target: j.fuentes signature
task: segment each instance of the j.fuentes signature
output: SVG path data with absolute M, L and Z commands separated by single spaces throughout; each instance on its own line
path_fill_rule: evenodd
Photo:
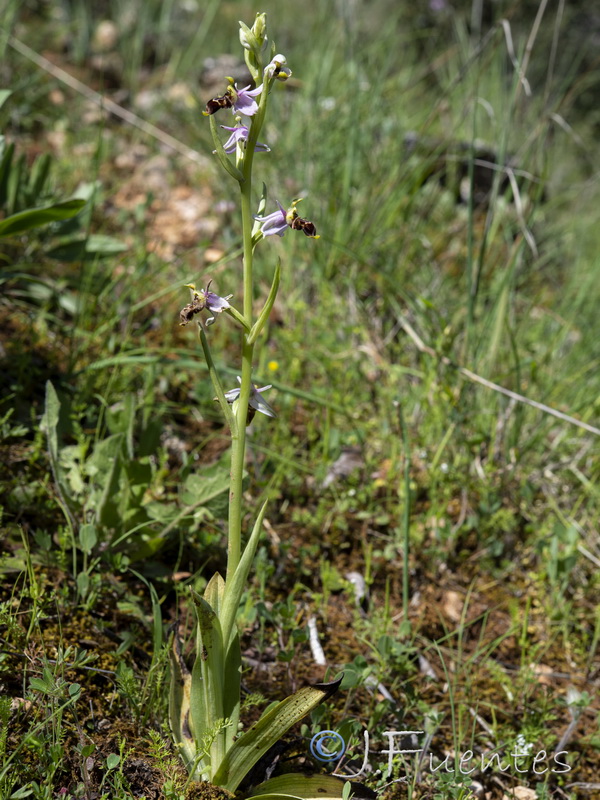
M 478 770 L 481 774 L 491 769 L 506 773 L 509 769 L 522 774 L 532 771 L 536 775 L 542 775 L 548 772 L 559 774 L 569 772 L 572 768 L 562 757 L 568 756 L 568 751 L 562 751 L 550 754 L 544 750 L 534 753 L 522 751 L 529 749 L 516 744 L 510 753 L 503 756 L 497 753 L 475 755 L 471 749 L 454 756 L 447 755 L 442 762 L 434 766 L 434 754 L 429 754 L 428 763 L 430 772 L 435 773 L 442 771 L 463 775 L 468 775 Z M 339 733 L 327 729 L 318 733 L 311 739 L 310 748 L 311 752 L 316 759 L 323 762 L 339 761 L 346 752 L 346 744 Z M 417 755 L 423 753 L 423 749 L 413 748 L 395 748 L 397 737 L 403 737 L 424 734 L 423 730 L 404 730 L 402 731 L 384 731 L 382 735 L 388 738 L 388 748 L 379 751 L 388 755 L 388 774 L 392 775 L 394 757 L 402 754 L 409 755 Z M 364 730 L 365 751 L 362 765 L 359 771 L 355 773 L 336 772 L 332 774 L 346 778 L 357 778 L 366 773 L 369 761 L 369 732 Z

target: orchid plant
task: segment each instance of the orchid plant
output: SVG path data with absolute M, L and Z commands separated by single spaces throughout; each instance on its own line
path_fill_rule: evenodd
M 280 262 L 275 265 L 271 288 L 258 315 L 254 314 L 253 262 L 256 248 L 271 235 L 282 236 L 289 229 L 303 232 L 308 238 L 318 238 L 314 224 L 298 215 L 296 199 L 287 209 L 278 203 L 278 209 L 267 215 L 265 188 L 255 213 L 252 186 L 254 154 L 271 150 L 268 146 L 259 142 L 274 82 L 287 80 L 291 74 L 285 59 L 268 40 L 265 13 L 257 14 L 252 29 L 240 22 L 240 38 L 248 68 L 256 87 L 239 88 L 230 77 L 223 95 L 210 100 L 206 106 L 217 158 L 225 170 L 240 186 L 243 252 L 243 308 L 235 309 L 232 294 L 223 298 L 210 290 L 210 282 L 204 290 L 188 284 L 192 293 L 191 302 L 181 310 L 181 325 L 197 320 L 201 345 L 217 399 L 231 434 L 231 462 L 227 541 L 227 572 L 224 580 L 219 573 L 212 576 L 202 596 L 191 591 L 197 620 L 195 658 L 191 671 L 187 666 L 179 637 L 174 634 L 171 649 L 170 723 L 175 740 L 192 779 L 209 781 L 233 793 L 258 760 L 297 722 L 337 689 L 340 681 L 305 687 L 269 709 L 249 730 L 239 734 L 241 657 L 236 618 L 257 548 L 267 504 L 262 505 L 246 543 L 242 542 L 242 490 L 246 445 L 246 429 L 257 412 L 271 418 L 276 414 L 263 395 L 271 386 L 256 387 L 252 376 L 255 348 L 275 302 L 280 280 Z M 217 372 L 207 334 L 208 326 L 226 315 L 241 329 L 241 345 L 239 386 L 226 391 Z M 253 797 L 342 797 L 343 782 L 328 776 L 313 778 L 297 775 L 270 779 L 255 790 Z M 214 117 L 229 110 L 234 114 L 234 126 L 220 126 L 231 135 L 223 145 Z

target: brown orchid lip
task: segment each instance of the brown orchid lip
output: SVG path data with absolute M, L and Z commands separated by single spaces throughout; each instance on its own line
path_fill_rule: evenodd
M 221 96 L 215 97 L 208 101 L 206 105 L 206 115 L 211 115 L 223 108 L 232 108 L 234 103 L 234 99 L 229 92 Z
M 295 230 L 302 230 L 306 236 L 313 238 L 317 237 L 316 228 L 313 222 L 296 215 L 290 224 L 290 227 Z
M 192 302 L 184 307 L 180 312 L 180 325 L 183 326 L 187 325 L 193 318 L 197 314 L 205 307 L 204 302 L 200 301 L 200 298 L 195 298 Z
M 211 279 L 204 290 L 196 291 L 194 284 L 189 284 L 188 288 L 192 289 L 193 293 L 193 297 L 192 302 L 186 305 L 180 312 L 180 325 L 184 326 L 188 324 L 193 318 L 197 314 L 205 308 L 212 313 L 220 313 L 230 307 L 229 300 L 233 295 L 222 297 L 213 292 L 209 291 L 212 281 Z M 213 324 L 214 317 L 207 320 L 207 325 Z

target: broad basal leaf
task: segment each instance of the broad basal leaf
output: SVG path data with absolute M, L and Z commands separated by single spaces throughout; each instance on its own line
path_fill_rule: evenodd
M 34 209 L 29 209 L 10 216 L 0 221 L 0 237 L 19 234 L 31 229 L 45 225 L 52 222 L 68 219 L 76 215 L 85 205 L 85 200 L 73 199 L 45 207 Z
M 308 776 L 301 774 L 286 774 L 268 780 L 256 787 L 250 796 L 256 800 L 272 800 L 276 798 L 292 796 L 304 800 L 342 800 L 345 781 L 330 775 L 322 775 Z
M 341 683 L 341 678 L 333 682 L 305 687 L 279 703 L 269 711 L 231 746 L 214 777 L 212 782 L 234 793 L 244 777 L 269 748 L 274 744 L 297 722 L 323 701 L 333 695 Z
M 206 737 L 212 740 L 209 749 L 211 763 L 209 777 L 222 761 L 226 752 L 223 704 L 223 684 L 225 668 L 225 659 L 220 622 L 215 612 L 204 598 L 192 591 L 192 599 L 194 603 L 197 619 L 196 657 L 192 672 L 190 700 L 190 714 L 196 743 L 203 742 Z M 217 582 L 210 582 L 215 593 L 219 592 Z

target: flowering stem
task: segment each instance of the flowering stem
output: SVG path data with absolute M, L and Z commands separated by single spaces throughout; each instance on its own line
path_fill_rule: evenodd
M 236 426 L 232 433 L 231 475 L 228 523 L 228 549 L 227 582 L 230 582 L 239 563 L 241 552 L 242 498 L 246 442 L 246 429 L 248 405 L 250 397 L 253 359 L 254 353 L 254 337 L 251 341 L 244 331 L 242 345 L 242 360 L 240 392 L 236 415 Z M 253 320 L 253 251 L 252 230 L 253 226 L 252 201 L 252 172 L 254 149 L 265 114 L 268 96 L 269 82 L 266 81 L 260 99 L 259 110 L 252 120 L 242 166 L 243 179 L 239 182 L 241 195 L 241 209 L 243 236 L 243 317 L 252 330 Z
M 242 496 L 245 455 L 247 412 L 250 395 L 252 366 L 254 346 L 246 343 L 245 333 L 242 349 L 242 363 L 240 393 L 237 405 L 236 421 L 235 430 L 232 429 L 231 476 L 229 500 L 227 583 L 232 578 L 239 563 L 241 551 Z
M 247 425 L 257 411 L 271 418 L 277 415 L 261 394 L 272 386 L 255 387 L 252 378 L 256 342 L 267 323 L 277 295 L 282 267 L 278 261 L 269 293 L 260 311 L 254 309 L 253 250 L 265 235 L 282 235 L 288 226 L 317 239 L 313 223 L 298 216 L 294 204 L 286 213 L 279 203 L 279 211 L 264 218 L 267 193 L 264 186 L 258 216 L 253 208 L 252 173 L 255 150 L 266 152 L 270 147 L 257 141 L 265 118 L 269 93 L 275 79 L 286 80 L 291 74 L 284 57 L 271 45 L 271 62 L 263 67 L 263 52 L 268 48 L 265 13 L 257 14 L 252 30 L 240 22 L 240 39 L 253 80 L 262 86 L 238 88 L 232 77 L 224 95 L 209 99 L 204 114 L 208 116 L 216 154 L 222 166 L 239 184 L 242 226 L 243 282 L 240 288 L 244 306 L 238 310 L 229 303 L 233 293 L 223 298 L 210 290 L 210 284 L 198 291 L 191 283 L 192 299 L 179 313 L 182 326 L 204 311 L 213 315 L 204 321 L 198 316 L 200 341 L 216 394 L 231 433 L 231 464 L 229 486 L 227 573 L 224 581 L 218 572 L 211 578 L 202 596 L 191 592 L 197 620 L 196 659 L 191 673 L 183 658 L 181 642 L 175 634 L 170 651 L 172 672 L 169 715 L 173 733 L 192 778 L 201 778 L 235 792 L 245 773 L 292 724 L 311 710 L 328 693 L 302 690 L 282 704 L 239 740 L 241 653 L 236 621 L 241 600 L 254 561 L 266 510 L 267 501 L 258 512 L 253 526 L 242 545 L 243 491 Z M 241 365 L 238 388 L 224 392 L 212 357 L 204 326 L 212 325 L 222 313 L 234 319 L 241 329 Z M 232 134 L 223 146 L 213 114 L 222 109 L 233 110 L 236 126 L 221 126 Z M 235 165 L 229 158 L 235 151 Z

